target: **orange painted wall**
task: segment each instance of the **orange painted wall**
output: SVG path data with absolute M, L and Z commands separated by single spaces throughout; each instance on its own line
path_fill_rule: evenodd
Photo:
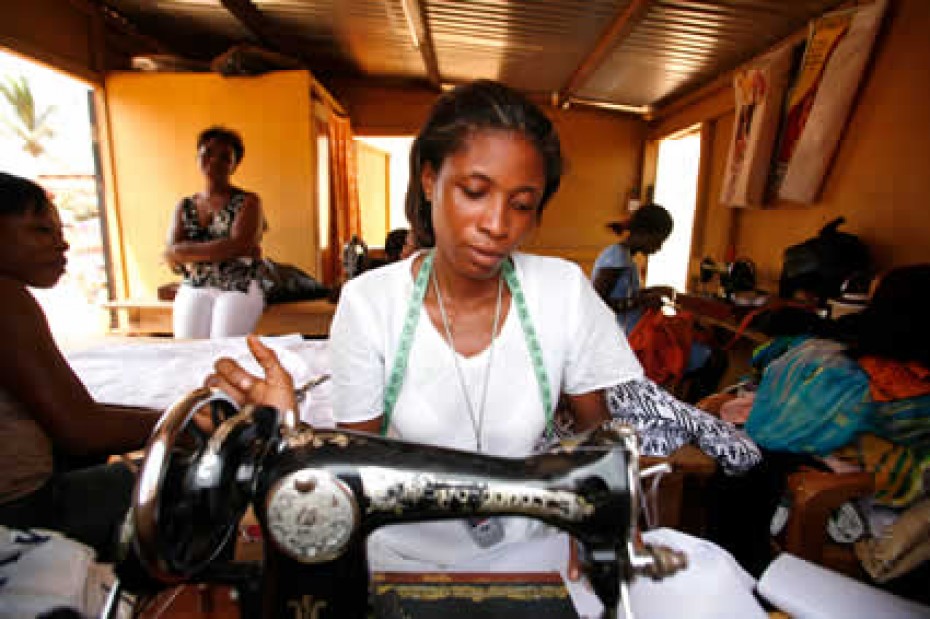
M 871 247 L 877 267 L 883 269 L 910 263 L 930 261 L 930 166 L 926 142 L 930 133 L 930 45 L 930 4 L 923 0 L 896 0 L 891 3 L 883 31 L 873 48 L 872 65 L 863 78 L 862 87 L 817 204 L 805 205 L 779 202 L 766 209 L 732 210 L 718 203 L 726 146 L 732 134 L 733 119 L 731 98 L 721 110 L 719 93 L 692 104 L 661 123 L 670 129 L 699 117 L 714 124 L 715 147 L 708 193 L 708 213 L 703 223 L 704 247 L 694 253 L 723 259 L 732 218 L 737 254 L 751 257 L 757 264 L 763 284 L 770 286 L 779 278 L 783 249 L 816 234 L 821 226 L 841 214 L 848 220 L 844 230 L 860 235 Z
M 202 129 L 218 123 L 240 131 L 245 145 L 245 156 L 232 182 L 260 195 L 269 227 L 263 243 L 265 254 L 280 261 L 293 263 L 316 275 L 318 271 L 318 246 L 313 149 L 316 139 L 311 133 L 311 75 L 304 71 L 275 73 L 253 78 L 225 78 L 214 74 L 176 73 L 115 73 L 107 76 L 106 87 L 111 127 L 120 236 L 129 296 L 152 298 L 158 285 L 178 279 L 168 269 L 161 257 L 173 209 L 181 198 L 201 190 L 203 181 L 196 163 L 196 136 Z
M 546 208 L 541 225 L 528 247 L 532 251 L 560 256 L 574 260 L 589 273 L 598 252 L 617 240 L 604 224 L 617 219 L 626 213 L 626 202 L 630 189 L 638 185 L 642 158 L 642 151 L 647 128 L 646 123 L 637 117 L 587 109 L 553 110 L 549 107 L 548 112 L 555 122 L 558 129 L 566 162 L 566 171 L 559 191 Z

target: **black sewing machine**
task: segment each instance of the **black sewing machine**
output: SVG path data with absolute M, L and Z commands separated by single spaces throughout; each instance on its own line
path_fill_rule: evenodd
M 639 475 L 636 437 L 628 427 L 611 422 L 573 441 L 560 443 L 545 453 L 524 459 L 510 459 L 413 444 L 347 431 L 315 430 L 266 407 L 237 409 L 212 391 L 203 388 L 188 395 L 165 413 L 152 435 L 140 473 L 124 541 L 125 559 L 117 566 L 118 586 L 114 587 L 103 616 L 113 614 L 121 589 L 142 593 L 179 582 L 210 582 L 236 585 L 243 618 L 309 617 L 350 619 L 364 617 L 369 613 L 369 577 L 364 544 L 367 535 L 380 526 L 395 523 L 456 518 L 519 515 L 536 518 L 572 534 L 583 546 L 582 566 L 610 616 L 617 616 L 627 599 L 622 591 L 636 573 L 658 578 L 684 567 L 684 557 L 671 549 L 642 545 L 637 528 Z M 250 503 L 260 522 L 264 540 L 264 559 L 261 565 L 231 562 L 231 552 L 240 519 Z M 218 427 L 211 436 L 203 435 L 189 419 L 202 406 L 208 406 Z

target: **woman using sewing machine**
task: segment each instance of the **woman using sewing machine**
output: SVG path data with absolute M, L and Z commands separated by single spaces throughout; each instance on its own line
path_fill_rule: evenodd
M 413 145 L 406 211 L 421 250 L 407 259 L 359 276 L 345 285 L 330 334 L 335 416 L 341 427 L 422 443 L 509 457 L 526 457 L 553 432 L 553 413 L 560 394 L 567 394 L 577 431 L 588 429 L 609 418 L 604 389 L 618 383 L 638 383 L 644 376 L 613 316 L 577 266 L 561 259 L 524 254 L 518 250 L 540 224 L 543 210 L 561 183 L 562 155 L 554 126 L 537 107 L 516 92 L 494 82 L 480 81 L 457 87 L 440 98 Z M 380 529 L 369 537 L 369 561 L 374 570 L 566 571 L 570 543 L 540 523 L 519 517 L 397 525 Z M 250 337 L 250 347 L 266 373 L 264 380 L 249 375 L 229 359 L 220 360 L 208 383 L 222 388 L 239 400 L 262 402 L 286 410 L 295 408 L 292 381 L 269 350 Z M 574 565 L 568 576 L 578 578 Z
M 561 391 L 569 395 L 577 429 L 584 430 L 608 418 L 603 389 L 613 384 L 641 377 L 641 370 L 609 312 L 586 281 L 580 269 L 567 261 L 518 253 L 518 249 L 539 224 L 542 212 L 561 182 L 562 160 L 558 138 L 551 122 L 522 96 L 494 82 L 475 82 L 441 98 L 413 146 L 407 213 L 422 252 L 351 281 L 344 288 L 331 333 L 335 415 L 342 426 L 412 441 L 505 456 L 527 456 L 552 429 L 552 413 Z M 371 537 L 380 550 L 370 555 L 375 566 L 408 558 L 435 567 L 471 565 L 483 569 L 513 553 L 513 541 L 543 536 L 545 527 L 521 518 L 478 523 L 430 523 L 390 528 Z M 239 386 L 244 377 L 235 373 L 230 382 Z M 293 408 L 293 402 L 283 401 L 281 408 Z M 228 364 L 217 367 L 223 377 Z M 405 331 L 406 320 L 416 324 Z

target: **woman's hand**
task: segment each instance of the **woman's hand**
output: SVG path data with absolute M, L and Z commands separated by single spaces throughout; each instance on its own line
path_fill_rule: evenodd
M 282 365 L 274 351 L 263 344 L 257 336 L 249 335 L 246 340 L 251 353 L 264 371 L 266 377 L 262 378 L 251 375 L 232 359 L 223 357 L 215 362 L 215 373 L 210 375 L 205 382 L 206 386 L 220 389 L 229 395 L 241 406 L 245 404 L 255 404 L 272 406 L 282 412 L 289 411 L 296 411 L 296 400 L 292 378 Z
M 674 301 L 676 292 L 674 288 L 667 286 L 655 286 L 641 290 L 638 295 L 638 306 L 655 309 L 661 308 L 665 304 L 666 300 Z

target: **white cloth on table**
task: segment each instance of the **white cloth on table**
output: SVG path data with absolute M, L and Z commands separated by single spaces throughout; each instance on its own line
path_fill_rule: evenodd
M 202 385 L 217 359 L 224 356 L 232 358 L 253 373 L 261 376 L 263 372 L 248 350 L 244 337 L 183 341 L 178 340 L 104 343 L 82 350 L 66 353 L 68 361 L 96 401 L 111 404 L 147 407 L 164 410 L 185 394 Z M 299 334 L 275 337 L 261 337 L 262 341 L 276 352 L 298 387 L 319 375 L 330 373 L 327 341 L 304 340 Z M 330 401 L 330 383 L 326 382 L 311 391 L 300 407 L 299 415 L 302 420 L 317 427 L 332 427 L 333 419 Z
M 0 571 L 0 617 L 7 619 L 32 619 L 41 613 L 57 608 L 64 607 L 86 613 L 100 610 L 90 606 L 87 588 L 88 572 L 94 561 L 94 551 L 89 547 L 51 531 L 20 531 L 0 526 L 0 557 L 3 561 Z
M 515 304 L 511 304 L 495 343 L 483 419 L 470 419 L 449 345 L 423 310 L 414 333 L 405 378 L 390 425 L 390 434 L 407 441 L 473 451 L 476 447 L 476 425 L 482 428 L 483 452 L 500 456 L 524 457 L 530 454 L 545 431 L 546 421 L 537 380 Z M 577 265 L 561 259 L 515 253 L 514 265 L 543 354 L 553 407 L 561 393 L 583 394 L 642 376 L 642 370 L 606 305 L 601 301 Z M 344 286 L 330 333 L 334 409 L 340 422 L 359 422 L 382 415 L 384 392 L 400 342 L 413 285 L 412 257 L 353 278 Z M 501 548 L 482 549 L 474 542 L 463 521 L 395 525 L 378 531 L 370 538 L 370 544 L 390 547 L 396 555 L 428 562 L 434 571 L 471 562 L 488 564 Z M 541 523 L 523 518 L 502 518 L 506 535 L 499 546 L 516 551 L 517 545 L 552 535 Z M 490 351 L 485 350 L 471 357 L 457 356 L 472 402 L 479 402 Z M 534 564 L 523 571 L 551 571 L 553 565 Z M 376 552 L 369 552 L 371 560 L 377 562 Z

